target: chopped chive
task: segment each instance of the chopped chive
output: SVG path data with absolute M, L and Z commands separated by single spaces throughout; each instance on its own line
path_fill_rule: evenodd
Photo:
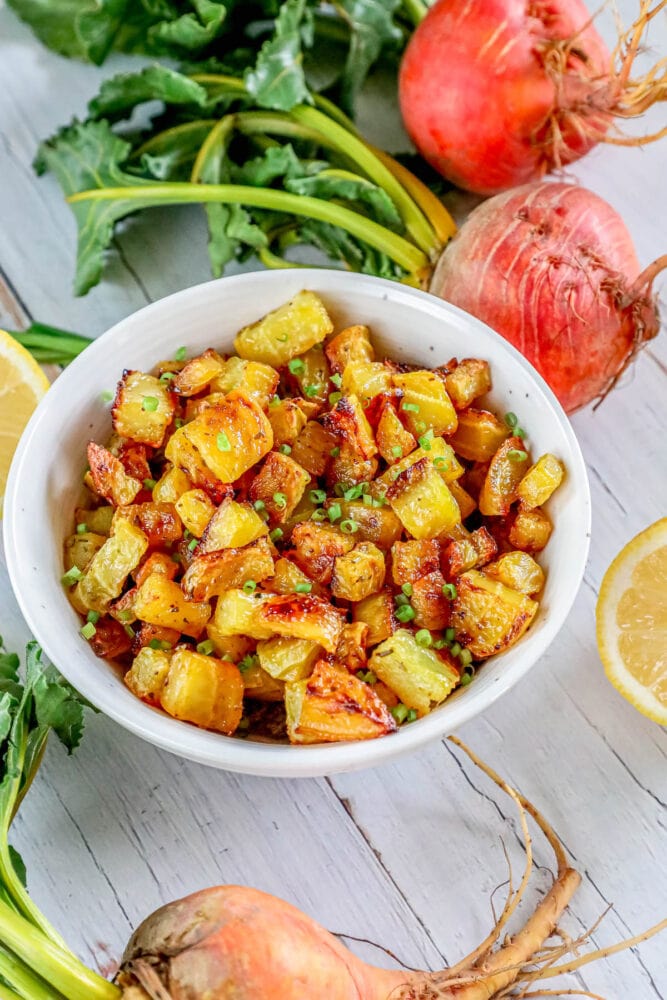
M 417 713 L 415 709 L 411 708 L 408 712 L 405 722 L 409 724 L 417 720 Z
M 344 491 L 343 498 L 346 501 L 356 500 L 366 493 L 369 487 L 368 483 L 364 482 L 355 485 Z
M 330 381 L 338 388 L 340 388 L 342 383 L 342 375 L 339 373 L 335 373 L 330 376 Z
M 284 335 L 278 336 L 276 337 L 277 341 L 281 343 L 286 343 L 288 340 L 288 335 L 286 334 L 282 334 Z
M 327 498 L 327 494 L 324 490 L 312 489 L 309 493 L 309 497 L 311 502 L 315 504 L 321 504 L 325 502 Z
M 425 629 L 420 629 L 415 635 L 415 640 L 417 643 L 419 645 L 426 648 L 430 647 L 433 643 L 433 638 L 429 630 Z
M 252 593 L 257 589 L 257 584 L 253 579 L 249 579 L 244 582 L 242 589 L 246 593 Z
M 426 431 L 427 427 L 426 423 L 420 419 L 419 421 L 415 421 L 414 425 L 415 429 L 418 434 L 422 434 Z
M 186 528 L 184 531 L 184 540 L 188 540 L 193 537 L 192 533 Z
M 332 448 L 329 453 L 331 457 L 336 458 L 340 455 L 340 447 L 336 446 L 336 447 Z
M 144 396 L 142 402 L 142 409 L 146 412 L 154 412 L 158 409 L 159 401 L 157 397 L 151 396 Z
M 437 456 L 433 461 L 435 468 L 439 470 L 445 470 L 449 468 L 449 462 L 442 456 Z
M 156 484 L 156 479 L 148 478 L 143 481 L 144 488 L 149 491 L 151 491 L 155 488 Z
M 98 621 L 100 617 L 100 612 L 91 610 L 87 614 L 86 621 L 95 625 Z
M 285 494 L 281 492 L 277 492 L 273 494 L 273 501 L 276 507 L 281 510 L 285 509 L 287 505 L 287 499 Z
M 315 522 L 320 522 L 324 521 L 326 517 L 326 512 L 322 508 L 318 508 L 313 511 L 311 515 L 311 520 Z
M 271 541 L 274 542 L 278 541 L 283 538 L 284 533 L 281 528 L 277 527 L 270 532 L 269 536 Z
M 239 670 L 243 673 L 255 666 L 258 661 L 258 657 L 254 654 L 248 654 L 242 658 L 238 665 Z
M 159 376 L 159 381 L 163 383 L 168 383 L 176 378 L 176 373 L 172 372 L 164 372 Z
M 403 594 L 408 597 L 412 596 L 413 592 L 413 588 L 412 584 L 408 582 L 403 584 L 401 588 Z
M 357 678 L 371 685 L 376 684 L 378 679 L 375 673 L 371 670 L 359 670 L 356 674 Z
M 176 351 L 174 355 L 174 360 L 178 362 L 183 362 L 186 358 L 186 346 L 180 346 Z
M 401 404 L 401 409 L 406 412 L 413 412 L 418 413 L 420 408 L 419 405 L 413 403 L 405 402 Z
M 515 462 L 519 462 L 523 461 L 527 459 L 527 454 L 524 450 L 516 449 L 510 449 L 507 453 L 507 458 L 511 461 Z
M 404 593 L 396 594 L 394 597 L 395 604 L 398 606 L 409 605 L 409 596 Z
M 449 646 L 449 642 L 444 638 L 439 638 L 441 639 L 436 640 L 433 645 L 436 650 L 440 650 Z
M 455 639 L 455 629 L 450 627 L 445 630 L 444 637 L 449 642 L 453 642 Z
M 391 450 L 392 456 L 396 458 L 401 458 L 403 454 L 403 449 L 399 446 L 393 446 Z
M 345 485 L 341 482 L 336 482 L 334 486 L 334 494 L 338 497 L 343 498 L 345 491 Z
M 291 445 L 286 443 L 282 443 L 279 448 L 280 453 L 287 455 L 291 454 L 292 449 Z
M 275 394 L 271 397 L 271 398 L 269 402 L 269 407 L 274 407 L 280 404 L 281 401 L 279 396 Z
M 260 511 L 265 509 L 265 503 L 263 500 L 259 499 L 255 501 L 254 500 L 253 507 L 255 511 Z
M 304 387 L 304 392 L 307 397 L 311 398 L 317 395 L 319 391 L 316 385 L 310 384 Z
M 78 567 L 74 566 L 62 576 L 61 581 L 65 586 L 71 586 L 83 578 L 83 573 Z
M 128 624 L 127 624 L 123 626 L 126 633 L 129 638 L 132 639 L 135 637 L 135 633 L 133 628 Z
M 76 533 L 79 534 L 83 534 L 87 532 L 88 528 L 86 523 L 78 523 L 76 527 Z
M 369 494 L 365 493 L 362 498 L 364 505 L 374 507 L 372 506 L 377 506 L 377 501 L 375 501 L 373 497 Z
M 442 587 L 442 592 L 445 597 L 450 600 L 454 600 L 457 596 L 457 589 L 455 585 L 451 583 L 445 583 Z
M 169 651 L 172 649 L 172 644 L 164 640 L 160 640 L 155 638 L 149 641 L 149 647 L 154 650 Z
M 111 402 L 114 398 L 114 393 L 109 390 L 106 390 L 101 393 L 101 398 L 102 402 L 107 403 Z
M 210 655 L 214 650 L 214 646 L 213 642 L 209 638 L 197 644 L 196 649 L 197 652 L 204 655 Z
M 469 685 L 472 681 L 473 677 L 472 673 L 464 672 L 460 679 L 460 685 L 465 686 Z
M 306 594 L 311 592 L 312 588 L 312 582 L 302 582 L 297 584 L 296 584 L 294 589 L 295 593 L 302 593 Z
M 346 519 L 341 521 L 340 528 L 343 533 L 349 534 L 356 533 L 359 529 L 359 523 L 352 519 Z
M 451 652 L 452 656 L 457 657 L 459 656 L 462 650 L 460 643 L 454 642 L 451 647 Z
M 86 640 L 90 640 L 96 633 L 96 629 L 94 623 L 88 622 L 80 629 L 80 633 Z
M 342 506 L 338 503 L 334 503 L 328 508 L 327 513 L 329 519 L 332 523 L 342 517 Z
M 196 548 L 199 542 L 200 541 L 196 538 L 192 538 L 188 545 L 188 547 L 189 551 L 193 552 Z
M 513 432 L 514 436 L 518 437 L 522 439 L 525 438 L 526 434 L 525 430 L 517 425 Z
M 219 451 L 223 452 L 227 452 L 231 450 L 231 443 L 226 433 L 224 432 L 218 432 L 216 439 L 216 445 Z
M 395 613 L 396 618 L 402 623 L 406 623 L 414 619 L 416 612 L 409 603 L 398 607 Z
M 328 402 L 333 408 L 342 397 L 342 393 L 339 391 L 335 391 L 337 392 L 330 393 L 328 397 Z
M 127 623 L 133 620 L 134 616 L 132 611 L 128 610 L 120 610 L 116 616 L 119 622 L 123 623 Z
M 432 446 L 431 443 L 433 439 L 433 429 L 429 430 L 418 439 L 418 443 L 423 450 L 430 451 Z
M 301 358 L 295 358 L 289 361 L 288 366 L 289 372 L 294 375 L 302 374 L 305 370 L 305 364 Z
M 459 655 L 459 660 L 461 664 L 464 668 L 468 667 L 472 662 L 473 657 L 469 649 L 463 647 Z
M 400 703 L 391 709 L 391 713 L 395 720 L 400 724 L 404 722 L 407 717 L 409 713 L 407 706 L 402 703 Z
M 179 429 L 183 427 L 184 422 L 182 418 L 178 417 L 174 421 L 176 429 Z
M 507 426 L 511 429 L 515 428 L 518 423 L 518 419 L 515 413 L 511 412 L 507 412 L 504 416 L 504 421 Z
M 390 477 L 392 481 L 394 481 L 398 478 L 400 474 L 399 470 L 394 468 L 390 470 Z

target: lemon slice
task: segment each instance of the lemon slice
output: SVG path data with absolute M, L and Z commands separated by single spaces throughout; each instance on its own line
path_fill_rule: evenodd
M 2 512 L 2 504 L 10 463 L 21 435 L 32 413 L 50 385 L 46 376 L 29 352 L 5 331 L 0 330 L 0 517 Z
M 626 545 L 610 565 L 603 579 L 596 608 L 597 640 L 600 655 L 608 678 L 618 691 L 640 711 L 663 725 L 667 725 L 667 518 L 662 518 L 640 533 Z

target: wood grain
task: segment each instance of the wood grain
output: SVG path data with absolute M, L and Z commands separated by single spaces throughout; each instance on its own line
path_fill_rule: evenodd
M 244 882 L 276 893 L 304 908 L 332 930 L 386 944 L 408 965 L 433 967 L 455 960 L 482 937 L 491 923 L 490 895 L 506 877 L 503 839 L 517 871 L 522 854 L 512 804 L 451 745 L 438 742 L 407 759 L 366 773 L 293 783 L 235 776 L 207 770 L 158 751 L 101 717 L 93 718 L 81 750 L 70 760 L 54 745 L 17 821 L 13 839 L 26 859 L 33 895 L 83 958 L 108 970 L 118 958 L 131 928 L 154 907 L 174 897 L 216 881 Z M 667 733 L 629 707 L 606 682 L 595 650 L 593 617 L 596 594 L 604 570 L 618 549 L 638 531 L 666 512 L 665 409 L 667 350 L 663 333 L 598 410 L 581 412 L 573 421 L 588 463 L 594 507 L 591 559 L 571 617 L 554 644 L 525 682 L 459 734 L 541 807 L 551 820 L 585 879 L 566 922 L 573 935 L 589 927 L 610 902 L 615 907 L 593 936 L 599 946 L 638 932 L 663 917 L 667 895 Z M 203 220 L 198 209 L 168 210 L 129 224 L 119 237 L 103 283 L 83 300 L 71 296 L 74 250 L 74 224 L 53 178 L 37 179 L 30 166 L 38 141 L 74 114 L 80 115 L 104 75 L 135 63 L 121 58 L 102 69 L 71 63 L 44 51 L 9 11 L 0 11 L 0 325 L 21 326 L 32 317 L 94 335 L 146 302 L 209 277 Z M 593 152 L 571 172 L 623 212 L 644 265 L 665 250 L 666 143 L 639 152 L 610 147 Z M 667 992 L 667 947 L 664 937 L 568 978 L 568 984 L 619 999 L 656 1000 Z M 373 139 L 395 146 L 400 139 L 385 87 L 371 90 L 361 121 Z M 20 648 L 28 637 L 0 564 L 0 628 L 9 647 Z M 389 960 L 373 946 L 349 941 L 354 950 L 381 965 Z M 650 131 L 662 123 L 658 109 L 632 129 Z M 537 839 L 536 866 L 549 865 L 548 849 Z M 664 35 L 664 19 L 651 27 L 655 46 Z M 625 0 L 617 5 L 629 22 L 636 5 Z M 535 867 L 536 884 L 548 885 L 546 870 Z M 609 16 L 602 22 L 608 39 L 614 29 Z

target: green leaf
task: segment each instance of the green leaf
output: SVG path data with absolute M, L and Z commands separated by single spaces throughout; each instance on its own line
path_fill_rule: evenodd
M 207 104 L 208 94 L 205 88 L 183 74 L 162 65 L 156 64 L 133 73 L 118 74 L 104 81 L 97 96 L 89 102 L 88 109 L 92 118 L 106 117 L 112 119 L 125 116 L 125 112 L 146 101 L 157 100 L 173 105 L 193 105 L 201 108 Z
M 27 887 L 27 873 L 25 864 L 19 852 L 11 845 L 9 845 L 9 853 L 14 870 L 22 886 L 25 888 Z
M 208 45 L 223 32 L 229 9 L 235 5 L 234 0 L 227 2 L 214 2 L 214 0 L 192 0 L 193 12 L 185 13 L 173 20 L 162 20 L 149 29 L 148 38 L 157 51 L 166 51 L 174 54 L 181 50 L 188 53 L 196 52 Z
M 334 198 L 355 203 L 366 208 L 370 216 L 380 223 L 398 232 L 402 232 L 404 228 L 400 214 L 391 199 L 382 188 L 368 180 L 343 171 L 331 170 L 323 170 L 315 175 L 307 177 L 288 177 L 285 182 L 286 189 L 299 194 L 332 200 Z
M 12 697 L 6 690 L 0 696 L 0 743 L 3 743 L 9 734 L 11 727 L 13 711 L 17 703 L 17 699 Z
M 336 8 L 347 21 L 350 29 L 350 40 L 348 54 L 343 68 L 339 85 L 340 91 L 340 103 L 347 113 L 353 113 L 356 100 L 370 70 L 379 58 L 382 50 L 388 47 L 398 48 L 403 40 L 403 34 L 395 22 L 394 16 L 401 6 L 401 0 L 337 0 Z
M 42 670 L 33 682 L 33 693 L 36 719 L 39 726 L 52 729 L 70 754 L 78 747 L 83 733 L 84 721 L 84 707 L 92 707 L 80 694 L 65 681 L 53 666 Z
M 276 20 L 274 34 L 263 44 L 254 67 L 245 73 L 246 88 L 260 106 L 280 110 L 290 110 L 298 104 L 312 102 L 304 72 L 302 45 L 312 46 L 313 19 L 311 10 L 306 6 L 306 0 L 285 0 Z
M 44 45 L 65 56 L 79 58 L 98 64 L 102 63 L 113 46 L 119 30 L 123 22 L 130 0 L 8 0 L 10 6 L 29 26 Z
M 382 254 L 360 240 L 356 239 L 342 228 L 315 220 L 308 220 L 297 227 L 298 241 L 317 247 L 333 260 L 339 260 L 352 270 L 395 280 L 404 276 L 404 272 L 386 254 Z
M 140 160 L 142 172 L 159 180 L 188 180 L 199 149 L 215 124 L 215 119 L 186 122 L 163 131 L 147 141 L 133 155 Z
M 232 165 L 232 179 L 236 183 L 260 187 L 268 186 L 278 179 L 304 177 L 311 171 L 321 169 L 327 165 L 322 161 L 306 163 L 299 158 L 290 142 L 283 145 L 270 146 L 261 156 L 246 161 L 240 165 Z

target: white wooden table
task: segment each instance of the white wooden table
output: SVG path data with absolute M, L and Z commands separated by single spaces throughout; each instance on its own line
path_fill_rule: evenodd
M 156 906 L 202 886 L 226 882 L 243 882 L 288 898 L 335 932 L 385 943 L 409 965 L 434 968 L 454 961 L 487 933 L 490 920 L 489 894 L 506 876 L 500 836 L 520 863 L 512 804 L 443 741 L 402 761 L 364 773 L 296 782 L 240 777 L 199 767 L 157 750 L 100 716 L 90 719 L 84 745 L 71 760 L 54 744 L 15 825 L 13 836 L 27 863 L 32 894 L 84 960 L 106 970 L 112 969 L 133 926 Z M 606 682 L 596 653 L 593 614 L 600 577 L 617 550 L 638 531 L 665 513 L 667 342 L 664 332 L 597 412 L 581 412 L 573 420 L 588 463 L 595 510 L 590 563 L 570 619 L 549 652 L 523 684 L 459 734 L 546 812 L 584 878 L 566 923 L 574 935 L 589 926 L 610 902 L 614 908 L 593 937 L 598 947 L 638 932 L 664 917 L 667 906 L 667 733 L 626 704 Z M 83 108 L 103 77 L 131 61 L 118 59 L 102 70 L 65 61 L 44 50 L 0 2 L 0 326 L 19 327 L 31 318 L 94 335 L 145 303 L 208 277 L 204 220 L 197 210 L 171 209 L 131 225 L 117 242 L 117 253 L 100 286 L 82 300 L 71 297 L 75 226 L 53 178 L 37 180 L 30 166 L 38 140 Z M 641 151 L 608 147 L 592 154 L 572 172 L 621 211 L 633 233 L 642 264 L 666 251 L 667 142 Z M 667 992 L 667 936 L 572 976 L 568 984 L 621 1000 L 655 1000 Z M 0 630 L 10 648 L 20 648 L 28 638 L 0 563 Z M 362 126 L 391 148 L 401 137 L 385 96 L 384 115 L 368 103 Z M 362 955 L 381 964 L 389 960 L 371 945 L 349 942 Z M 665 48 L 665 19 L 653 26 L 652 42 Z M 655 131 L 665 114 L 656 109 L 642 125 Z M 621 0 L 621 13 L 629 22 L 637 4 Z M 540 843 L 536 863 L 545 864 L 549 854 Z M 614 30 L 609 16 L 602 22 L 609 38 Z

